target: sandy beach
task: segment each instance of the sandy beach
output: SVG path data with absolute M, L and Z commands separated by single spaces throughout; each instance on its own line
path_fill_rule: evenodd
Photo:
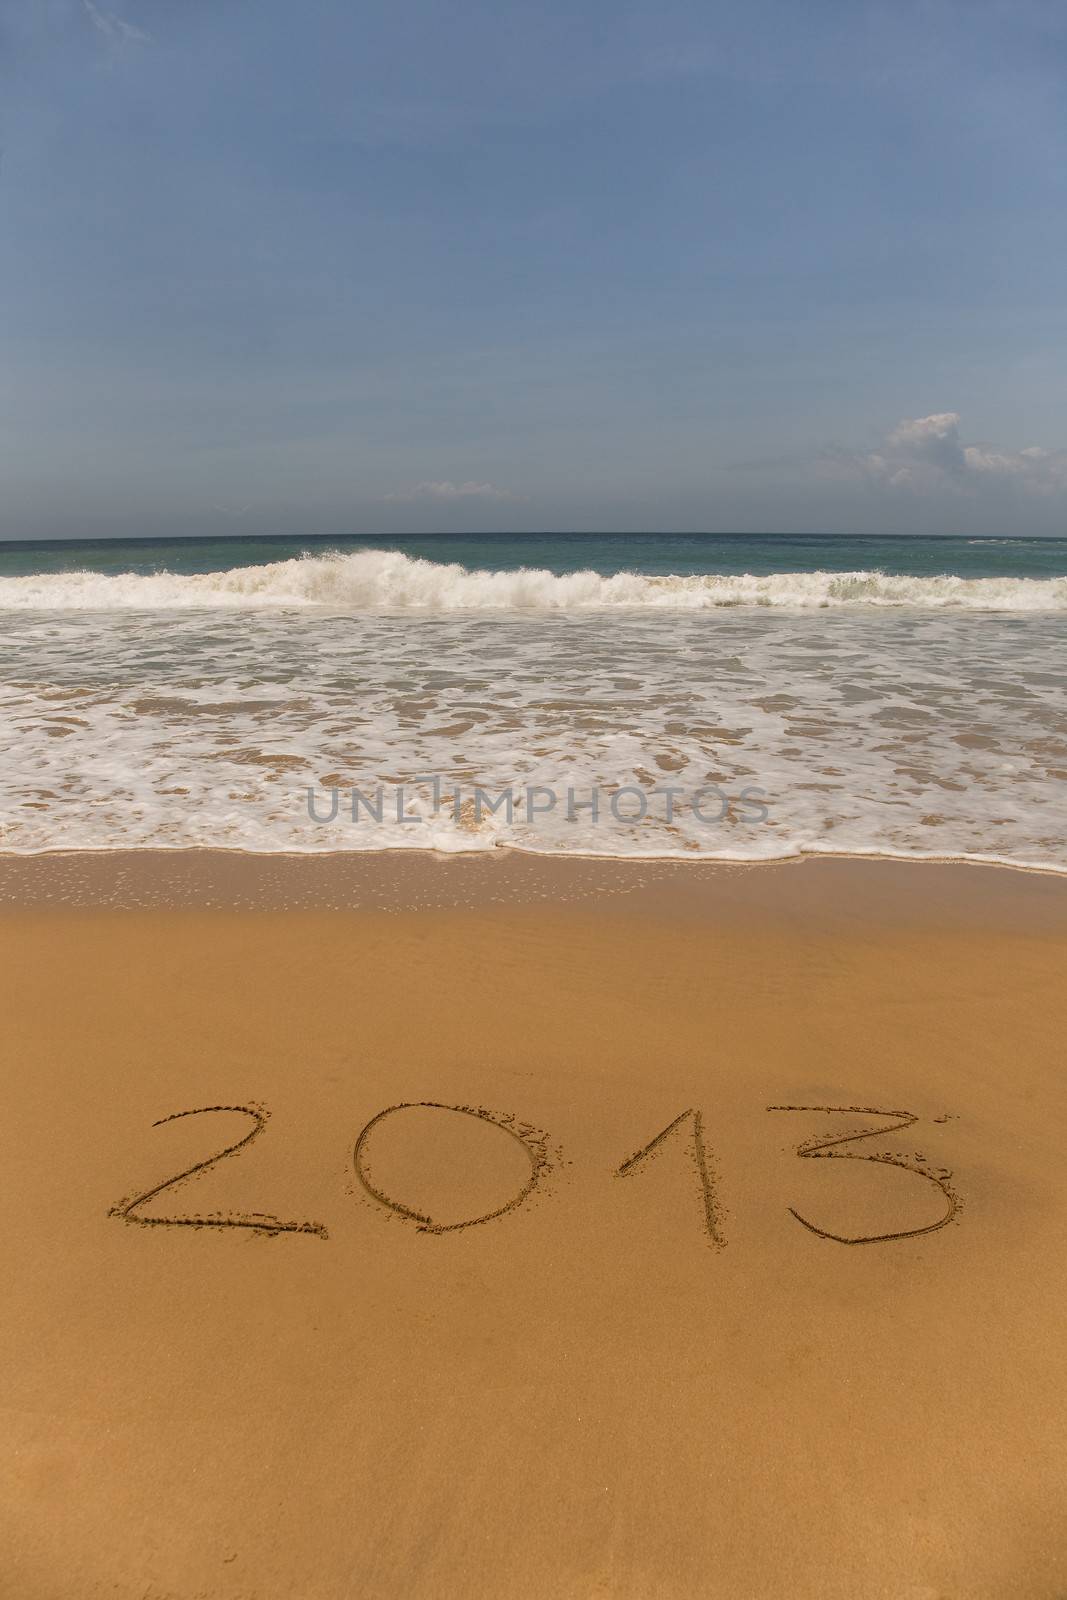
M 271 859 L 139 854 L 8 859 L 0 865 L 0 947 L 8 1068 L 3 1078 L 5 1260 L 0 1594 L 21 1600 L 339 1600 L 343 1597 L 869 1596 L 1052 1600 L 1067 1593 L 1067 1540 L 1063 1526 L 1067 1185 L 1064 1168 L 1067 882 L 1050 876 L 968 866 L 829 861 L 742 870 L 585 862 Z

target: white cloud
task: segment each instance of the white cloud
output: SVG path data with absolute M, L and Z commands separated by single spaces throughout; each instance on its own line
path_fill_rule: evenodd
M 510 500 L 515 497 L 508 491 L 500 489 L 491 484 L 469 481 L 457 484 L 447 480 L 435 482 L 422 482 L 410 488 L 386 494 L 382 498 L 387 501 L 413 501 L 428 500 L 440 502 L 449 502 L 468 499 L 499 500 Z
M 113 12 L 104 12 L 91 0 L 82 0 L 84 9 L 94 27 L 109 40 L 114 43 L 134 42 L 139 43 L 151 43 L 151 35 L 131 24 Z
M 835 451 L 824 456 L 820 464 L 821 476 L 864 481 L 875 487 L 908 491 L 947 490 L 958 494 L 1001 486 L 1016 486 L 1028 492 L 1047 495 L 1067 489 L 1067 450 L 1047 450 L 1033 445 L 1018 450 L 983 442 L 965 445 L 960 436 L 960 415 L 954 411 L 902 420 L 878 449 L 866 452 Z

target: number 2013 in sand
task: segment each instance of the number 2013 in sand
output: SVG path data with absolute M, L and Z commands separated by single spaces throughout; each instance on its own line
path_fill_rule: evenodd
M 404 1101 L 380 1111 L 361 1129 L 351 1155 L 356 1179 L 371 1199 L 426 1234 L 444 1234 L 498 1220 L 528 1200 L 553 1166 L 547 1135 L 517 1118 L 475 1106 L 451 1106 L 440 1101 Z M 477 1119 L 517 1142 L 530 1162 L 530 1173 L 518 1190 L 493 1210 L 454 1222 L 442 1222 L 390 1194 L 371 1176 L 367 1153 L 376 1127 L 407 1110 L 435 1110 Z M 935 1188 L 941 1197 L 941 1210 L 934 1221 L 884 1234 L 840 1234 L 816 1225 L 790 1205 L 789 1212 L 810 1233 L 842 1245 L 870 1245 L 935 1233 L 956 1217 L 961 1203 L 951 1186 L 948 1168 L 930 1169 L 921 1153 L 906 1157 L 882 1149 L 878 1154 L 842 1148 L 909 1128 L 919 1121 L 916 1113 L 870 1106 L 767 1106 L 767 1111 L 889 1118 L 888 1124 L 823 1138 L 807 1138 L 794 1149 L 804 1160 L 844 1160 L 892 1166 Z M 144 1208 L 171 1190 L 245 1150 L 265 1131 L 270 1114 L 263 1106 L 200 1106 L 159 1118 L 154 1128 L 189 1117 L 232 1113 L 250 1118 L 251 1125 L 243 1136 L 152 1187 L 113 1205 L 108 1214 L 140 1227 L 210 1227 L 247 1230 L 261 1235 L 302 1234 L 329 1237 L 324 1223 L 288 1221 L 261 1210 L 236 1213 L 196 1213 L 185 1216 L 148 1216 Z M 618 1166 L 613 1175 L 625 1179 L 672 1143 L 685 1151 L 700 1183 L 703 1230 L 712 1245 L 723 1246 L 726 1242 L 702 1111 L 689 1106 Z
M 554 1164 L 547 1134 L 512 1116 L 478 1107 L 424 1101 L 399 1103 L 381 1110 L 362 1127 L 352 1150 L 354 1174 L 365 1193 L 384 1208 L 424 1233 L 442 1234 L 492 1222 L 519 1208 L 536 1191 Z M 520 1187 L 504 1203 L 487 1212 L 458 1221 L 444 1222 L 389 1194 L 371 1174 L 367 1155 L 375 1131 L 387 1120 L 411 1110 L 430 1110 L 478 1119 L 519 1144 L 529 1161 L 530 1172 Z M 919 1121 L 918 1114 L 867 1106 L 775 1105 L 764 1108 L 771 1113 L 800 1113 L 888 1119 L 888 1123 L 830 1137 L 808 1137 L 794 1148 L 800 1159 L 873 1162 L 895 1168 L 933 1187 L 940 1195 L 940 1210 L 935 1220 L 916 1227 L 875 1234 L 847 1235 L 817 1225 L 789 1206 L 793 1218 L 814 1236 L 846 1245 L 877 1243 L 918 1237 L 944 1228 L 957 1214 L 961 1203 L 950 1182 L 952 1173 L 946 1168 L 931 1169 L 922 1153 L 903 1156 L 886 1150 L 872 1153 L 843 1148 L 910 1128 Z M 243 1136 L 158 1184 L 111 1206 L 109 1215 L 142 1227 L 238 1228 L 269 1237 L 291 1232 L 328 1238 L 328 1228 L 320 1222 L 287 1220 L 262 1212 L 149 1215 L 142 1209 L 168 1192 L 248 1148 L 265 1130 L 270 1114 L 262 1105 L 212 1105 L 174 1113 L 153 1123 L 154 1128 L 182 1119 L 222 1113 L 246 1116 L 252 1124 Z M 613 1176 L 624 1180 L 673 1143 L 687 1155 L 699 1181 L 702 1226 L 710 1243 L 719 1248 L 726 1244 L 703 1112 L 687 1107 L 616 1168 Z M 946 1122 L 947 1115 L 932 1120 Z

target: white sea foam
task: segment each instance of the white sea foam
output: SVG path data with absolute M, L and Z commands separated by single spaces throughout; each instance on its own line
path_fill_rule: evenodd
M 178 608 L 7 612 L 0 628 L 0 850 L 214 847 L 258 851 L 520 848 L 551 852 L 748 860 L 818 853 L 961 857 L 1067 870 L 1067 620 L 1060 613 L 998 616 L 965 610 L 735 610 L 487 611 L 372 613 L 275 608 L 256 612 Z M 463 788 L 552 787 L 561 802 L 532 826 L 520 816 L 433 814 L 421 773 Z M 563 795 L 635 786 L 652 796 L 669 784 L 684 793 L 672 820 L 658 797 L 642 821 L 579 807 L 569 818 Z M 768 819 L 705 825 L 686 799 L 704 785 L 765 791 Z M 349 788 L 371 794 L 405 784 L 408 820 L 351 818 Z M 336 818 L 318 823 L 308 818 L 308 789 L 326 816 L 332 789 L 344 795 Z
M 373 550 L 304 558 L 203 574 L 106 574 L 84 571 L 0 578 L 0 609 L 93 611 L 295 607 L 357 612 L 411 611 L 446 614 L 465 610 L 536 613 L 615 611 L 623 609 L 699 611 L 750 606 L 805 609 L 854 607 L 980 610 L 1029 613 L 1067 611 L 1067 577 L 1044 579 L 893 575 L 873 570 L 730 575 L 656 576 L 627 572 L 606 576 L 590 571 L 558 575 L 547 570 L 481 571 L 409 557 L 399 552 Z

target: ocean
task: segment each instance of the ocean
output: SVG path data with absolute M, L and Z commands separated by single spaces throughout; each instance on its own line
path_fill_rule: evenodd
M 0 851 L 209 847 L 262 852 L 514 848 L 555 853 L 757 861 L 824 853 L 972 859 L 1067 872 L 1067 539 L 686 535 L 486 535 L 409 538 L 127 540 L 0 544 Z

